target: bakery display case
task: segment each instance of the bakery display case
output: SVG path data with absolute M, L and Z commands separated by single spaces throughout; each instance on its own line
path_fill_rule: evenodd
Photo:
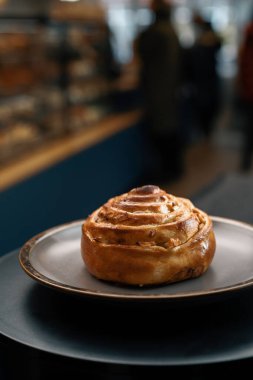
M 46 9 L 43 17 L 36 14 L 11 14 L 3 16 L 0 9 L 0 47 L 1 53 L 0 76 L 1 80 L 0 93 L 0 208 L 6 228 L 1 234 L 0 243 L 0 251 L 3 253 L 19 245 L 28 236 L 52 225 L 80 217 L 78 212 L 89 212 L 89 208 L 104 199 L 104 195 L 111 196 L 113 188 L 122 193 L 129 183 L 134 184 L 142 172 L 142 140 L 140 122 L 142 115 L 141 107 L 128 101 L 130 95 L 136 89 L 136 70 L 130 65 L 120 66 L 120 76 L 117 65 L 113 66 L 111 49 L 108 45 L 108 28 L 105 23 L 106 16 L 92 3 L 92 7 L 78 7 L 82 3 L 66 5 L 56 0 L 59 7 L 52 10 Z M 13 212 L 19 226 L 15 229 L 15 236 L 9 236 L 10 228 L 9 223 L 13 224 Z M 69 205 L 67 210 L 62 207 L 63 203 Z M 87 203 L 82 200 L 87 193 Z M 29 8 L 36 7 L 30 3 Z
M 74 14 L 54 11 L 45 18 L 38 17 L 20 18 L 0 18 L 0 166 L 19 158 L 21 154 L 36 150 L 55 139 L 71 134 L 79 133 L 97 123 L 116 112 L 112 95 L 115 91 L 115 73 L 112 73 L 112 52 L 110 48 L 108 31 L 102 13 L 95 17 L 93 12 L 78 19 Z

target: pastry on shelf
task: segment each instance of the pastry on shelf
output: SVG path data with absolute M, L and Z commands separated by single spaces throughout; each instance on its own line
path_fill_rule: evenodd
M 113 282 L 134 285 L 153 285 L 180 281 L 200 276 L 207 270 L 211 263 L 215 252 L 215 238 L 211 219 L 206 213 L 194 207 L 190 200 L 174 196 L 153 185 L 148 185 L 131 190 L 125 194 L 114 197 L 90 215 L 84 222 L 82 226 L 81 251 L 87 270 L 96 278 Z

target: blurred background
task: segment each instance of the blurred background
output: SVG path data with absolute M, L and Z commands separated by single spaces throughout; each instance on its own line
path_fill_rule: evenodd
M 252 30 L 253 0 L 188 0 L 161 1 L 135 0 L 46 0 L 42 1 L 24 0 L 0 0 L 0 255 L 18 247 L 36 233 L 60 223 L 83 218 L 112 196 L 129 190 L 134 186 L 153 183 L 176 195 L 192 197 L 213 185 L 222 176 L 230 172 L 251 172 L 253 118 L 252 114 L 253 102 L 253 35 Z

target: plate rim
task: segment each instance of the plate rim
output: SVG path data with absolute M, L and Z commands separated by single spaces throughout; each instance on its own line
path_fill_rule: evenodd
M 158 294 L 153 293 L 147 294 L 114 293 L 113 291 L 109 292 L 76 287 L 56 281 L 42 274 L 35 269 L 31 263 L 30 256 L 33 250 L 40 241 L 53 234 L 69 228 L 80 225 L 80 228 L 85 219 L 80 219 L 55 226 L 44 231 L 32 237 L 20 248 L 18 258 L 20 266 L 29 277 L 43 285 L 68 293 L 76 294 L 89 297 L 133 301 L 155 301 L 164 300 L 169 301 L 187 299 L 194 299 L 196 298 L 222 294 L 246 288 L 253 285 L 253 277 L 247 280 L 231 285 L 207 290 L 199 291 L 180 292 L 173 294 L 160 293 Z M 249 230 L 253 233 L 253 225 L 245 222 L 223 217 L 210 215 L 211 221 L 234 225 Z

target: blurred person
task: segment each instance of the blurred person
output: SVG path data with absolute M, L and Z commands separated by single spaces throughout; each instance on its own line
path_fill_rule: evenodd
M 100 73 L 104 79 L 104 83 L 107 87 L 106 96 L 105 93 L 101 99 L 103 106 L 106 112 L 111 112 L 118 111 L 117 108 L 118 101 L 117 96 L 115 93 L 115 84 L 117 80 L 121 75 L 121 66 L 117 61 L 115 57 L 113 47 L 113 43 L 114 35 L 107 22 L 105 20 L 100 23 L 97 33 L 95 41 L 93 43 L 94 50 L 96 55 L 96 60 L 98 64 L 98 69 Z
M 195 13 L 194 22 L 198 31 L 195 43 L 190 50 L 188 69 L 190 73 L 194 91 L 193 99 L 195 118 L 198 127 L 205 137 L 209 137 L 213 130 L 215 117 L 217 114 L 219 106 L 220 88 L 219 79 L 216 68 L 216 64 L 217 54 L 221 47 L 221 39 L 214 31 L 210 22 L 205 20 L 199 15 Z
M 250 169 L 252 160 L 253 144 L 253 17 L 250 23 L 246 27 L 243 38 L 239 53 L 238 66 L 238 83 L 239 95 L 243 112 L 245 117 L 244 140 L 242 155 L 241 167 L 244 171 Z
M 154 22 L 145 30 L 140 33 L 135 42 L 135 51 L 140 63 L 140 77 L 141 89 L 143 93 L 146 118 L 145 126 L 149 144 L 154 153 L 151 158 L 152 162 L 147 169 L 149 171 L 150 180 L 171 180 L 175 179 L 181 175 L 183 171 L 183 141 L 180 134 L 179 109 L 178 95 L 181 78 L 181 49 L 178 38 L 170 20 L 171 6 L 162 0 L 151 1 L 150 7 L 154 14 Z
M 121 69 L 119 64 L 117 63 L 114 55 L 112 43 L 113 39 L 113 35 L 111 30 L 108 24 L 105 22 L 100 25 L 101 30 L 100 31 L 100 37 L 96 42 L 95 47 L 100 58 L 100 68 L 108 80 L 114 80 L 119 77 L 121 73 Z

